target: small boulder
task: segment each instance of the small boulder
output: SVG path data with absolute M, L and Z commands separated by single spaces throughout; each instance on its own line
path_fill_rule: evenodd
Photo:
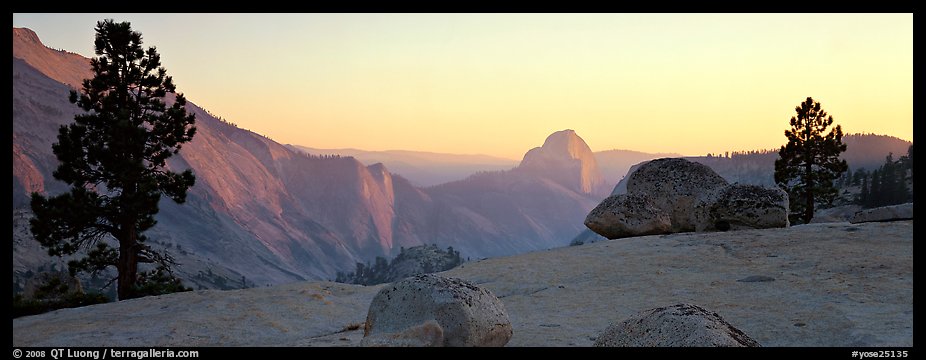
M 678 304 L 671 306 L 652 309 L 641 312 L 620 323 L 610 325 L 596 340 L 593 346 L 602 347 L 756 347 L 760 346 L 757 342 L 721 318 L 717 313 L 711 312 L 697 305 Z
M 671 229 L 671 221 L 668 214 L 654 206 L 647 194 L 623 194 L 609 196 L 588 214 L 584 223 L 589 229 L 609 239 L 613 239 L 625 237 L 668 233 Z
M 369 309 L 364 330 L 363 346 L 504 346 L 513 334 L 511 324 L 502 302 L 488 290 L 460 279 L 448 278 L 433 274 L 415 276 L 386 286 L 374 297 Z
M 850 223 L 876 222 L 904 220 L 909 220 L 913 219 L 913 202 L 903 204 L 881 207 L 863 210 L 856 212 L 849 220 Z
M 732 184 L 713 193 L 705 194 L 699 198 L 695 204 L 693 212 L 696 224 L 696 231 L 720 231 L 750 229 L 777 228 L 789 226 L 788 214 L 789 210 L 789 198 L 787 193 L 779 188 L 762 187 L 754 185 Z

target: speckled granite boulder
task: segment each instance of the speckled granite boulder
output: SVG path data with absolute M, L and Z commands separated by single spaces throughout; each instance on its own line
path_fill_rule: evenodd
M 671 220 L 671 232 L 695 231 L 695 225 L 693 217 L 692 208 L 697 198 L 703 194 L 717 191 L 728 185 L 728 182 L 706 165 L 679 158 L 663 158 L 650 161 L 643 165 L 629 177 L 627 188 L 627 194 L 647 194 L 654 207 L 668 214 Z
M 852 216 L 849 221 L 852 223 L 875 222 L 906 220 L 913 219 L 913 203 L 907 203 L 903 204 L 867 209 L 859 211 Z
M 429 274 L 411 277 L 382 288 L 372 300 L 366 320 L 362 345 L 369 346 L 504 346 L 513 334 L 511 324 L 502 302 L 488 290 L 459 279 Z
M 724 320 L 717 314 L 696 305 L 684 304 L 652 309 L 641 312 L 617 324 L 610 325 L 596 340 L 594 345 L 600 347 L 756 347 L 760 346 L 756 341 Z
M 668 233 L 671 229 L 671 221 L 669 215 L 661 210 L 656 208 L 646 194 L 623 194 L 609 196 L 588 214 L 584 223 L 589 229 L 609 239 L 613 239 L 625 237 Z
M 741 184 L 733 184 L 713 193 L 705 194 L 696 201 L 693 212 L 695 219 L 696 231 L 720 231 L 750 229 L 777 228 L 789 226 L 788 214 L 789 210 L 789 198 L 787 193 L 779 188 L 775 188 Z

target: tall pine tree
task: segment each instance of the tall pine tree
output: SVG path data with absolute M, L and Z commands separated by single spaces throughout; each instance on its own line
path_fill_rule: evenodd
M 178 174 L 165 168 L 166 160 L 180 150 L 182 144 L 190 141 L 195 134 L 194 115 L 186 113 L 184 96 L 176 93 L 172 79 L 161 65 L 160 58 L 154 46 L 143 51 L 141 34 L 132 30 L 129 22 L 107 20 L 96 23 L 95 56 L 91 61 L 93 78 L 84 80 L 80 94 L 72 90 L 69 100 L 85 112 L 75 116 L 75 122 L 61 127 L 53 151 L 60 163 L 53 176 L 71 186 L 69 192 L 49 198 L 37 193 L 32 193 L 31 206 L 35 216 L 29 225 L 34 236 L 52 256 L 71 255 L 82 249 L 88 249 L 88 257 L 68 263 L 71 273 L 86 271 L 97 274 L 113 266 L 119 274 L 115 279 L 120 300 L 146 295 L 186 289 L 172 273 L 173 258 L 145 244 L 143 232 L 154 226 L 160 196 L 165 195 L 177 203 L 185 202 L 187 189 L 194 184 L 195 178 L 190 169 Z M 168 93 L 175 94 L 175 102 L 169 107 L 164 100 Z M 152 263 L 152 270 L 139 271 L 139 263 Z
M 893 159 L 893 154 L 889 153 L 885 160 L 885 163 L 882 167 L 882 176 L 881 185 L 884 199 L 882 205 L 896 204 L 900 202 L 899 197 L 897 193 L 897 168 Z
M 861 188 L 859 198 L 859 204 L 864 207 L 867 207 L 870 201 L 870 192 L 869 187 L 868 180 L 867 176 L 862 178 L 861 184 Z
M 912 183 L 913 181 L 913 175 L 914 171 L 913 170 L 913 145 L 912 142 L 909 148 L 908 147 L 907 160 L 906 158 L 908 168 L 911 170 L 910 175 L 910 179 Z
M 884 195 L 882 189 L 882 178 L 880 168 L 873 171 L 871 175 L 872 179 L 870 184 L 869 201 L 866 207 L 876 207 L 881 206 L 884 202 Z
M 837 194 L 832 181 L 848 169 L 847 163 L 839 158 L 840 153 L 846 151 L 846 145 L 842 143 L 842 134 L 841 126 L 837 125 L 824 135 L 824 131 L 833 124 L 833 118 L 824 111 L 819 103 L 809 97 L 795 108 L 796 115 L 790 119 L 791 129 L 785 131 L 788 142 L 778 150 L 780 158 L 775 161 L 775 182 L 789 194 L 791 211 L 790 220 L 794 223 L 809 223 L 813 217 L 816 203 L 831 203 Z

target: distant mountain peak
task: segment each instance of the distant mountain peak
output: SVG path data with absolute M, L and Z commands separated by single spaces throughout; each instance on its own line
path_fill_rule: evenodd
M 37 34 L 31 29 L 13 27 L 13 57 L 21 59 L 50 78 L 74 88 L 79 88 L 83 80 L 91 76 L 91 68 L 89 59 L 74 53 L 49 48 L 43 44 Z
M 541 154 L 545 157 L 549 157 L 561 159 L 577 159 L 581 160 L 585 155 L 593 155 L 591 150 L 581 137 L 578 136 L 574 130 L 567 129 L 555 132 L 548 136 L 541 147 L 532 149 L 527 153 L 522 161 L 521 166 L 531 166 L 537 161 L 541 161 L 542 157 L 536 155 Z
M 40 45 L 44 46 L 40 40 L 37 34 L 32 30 L 28 28 L 18 28 L 14 27 L 13 30 L 14 42 L 17 38 L 21 41 Z
M 519 167 L 523 171 L 531 172 L 551 179 L 567 187 L 586 194 L 600 193 L 605 186 L 603 177 L 598 167 L 594 154 L 582 138 L 572 128 L 555 132 L 548 136 L 541 147 L 534 148 L 526 153 Z
M 548 154 L 555 156 L 567 156 L 573 159 L 580 159 L 586 153 L 592 153 L 587 144 L 578 136 L 574 130 L 570 129 L 560 131 L 554 132 L 546 138 L 542 148 L 547 149 Z

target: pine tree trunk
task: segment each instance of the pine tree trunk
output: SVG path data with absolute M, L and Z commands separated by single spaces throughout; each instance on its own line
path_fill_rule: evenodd
M 134 225 L 129 225 L 124 228 L 125 234 L 120 241 L 120 254 L 118 266 L 118 298 L 120 301 L 135 297 L 134 292 L 137 280 L 138 259 L 137 242 L 137 236 Z

